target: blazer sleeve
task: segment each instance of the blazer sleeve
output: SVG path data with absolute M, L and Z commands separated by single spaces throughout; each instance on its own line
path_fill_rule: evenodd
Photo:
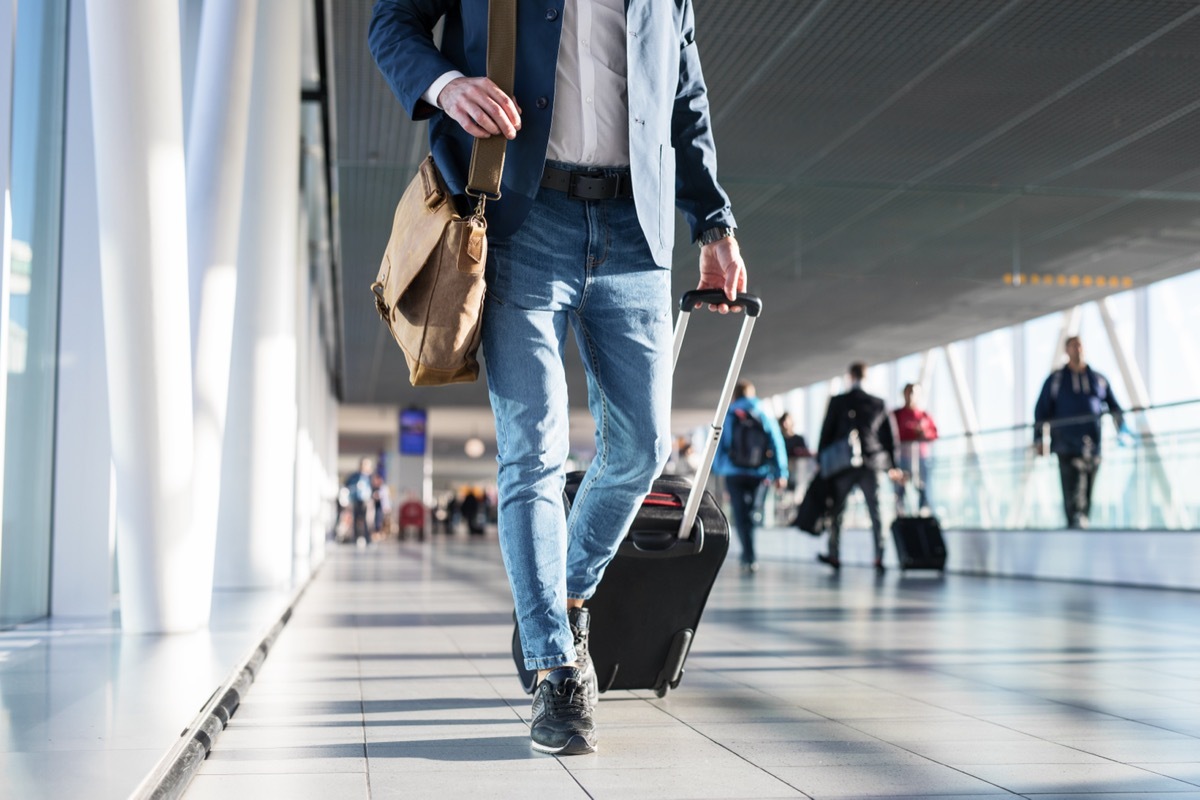
M 394 93 L 412 119 L 419 120 L 433 115 L 437 109 L 420 98 L 439 76 L 460 68 L 446 58 L 434 45 L 432 32 L 438 20 L 457 4 L 454 0 L 378 0 L 375 4 L 368 31 L 368 45 L 375 62 Z
M 829 401 L 820 436 L 818 443 L 818 452 L 825 449 L 833 442 L 836 429 L 836 419 L 835 408 L 838 398 L 832 396 Z
M 695 37 L 695 21 L 691 0 L 685 0 L 683 7 L 679 78 L 672 118 L 671 144 L 675 151 L 676 169 L 676 204 L 690 227 L 692 241 L 696 241 L 704 230 L 715 227 L 736 227 L 728 196 L 718 183 L 715 142 L 712 134 L 710 108 Z
M 878 433 L 880 443 L 889 460 L 889 468 L 895 468 L 897 462 L 896 455 L 896 442 L 897 438 L 894 432 L 894 417 L 887 411 L 883 401 L 878 401 L 877 414 L 881 420 Z

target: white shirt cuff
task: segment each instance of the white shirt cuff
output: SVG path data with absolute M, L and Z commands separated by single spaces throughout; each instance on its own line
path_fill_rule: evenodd
M 464 74 L 456 70 L 451 70 L 438 77 L 422 95 L 422 99 L 428 103 L 440 109 L 441 107 L 437 101 L 440 94 L 447 84 L 453 80 L 460 77 L 464 77 Z

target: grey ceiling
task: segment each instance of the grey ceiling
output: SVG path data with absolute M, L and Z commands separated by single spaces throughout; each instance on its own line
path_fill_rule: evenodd
M 744 370 L 766 395 L 840 374 L 851 359 L 887 360 L 1103 296 L 1109 287 L 1006 286 L 1005 273 L 1131 277 L 1140 285 L 1200 266 L 1200 0 L 695 0 L 699 42 L 713 106 L 722 182 L 732 197 L 752 290 L 764 296 L 764 310 Z M 425 150 L 425 127 L 409 122 L 372 64 L 365 42 L 370 0 L 336 0 L 332 12 L 344 311 L 344 400 L 351 403 L 486 404 L 483 384 L 421 391 L 408 386 L 403 361 L 375 314 L 370 292 L 397 199 Z M 677 406 L 714 404 L 719 384 L 712 353 L 732 340 L 732 321 L 694 321 L 677 382 Z M 674 270 L 677 291 L 694 287 L 696 252 L 680 223 Z M 585 403 L 577 358 L 572 369 L 574 403 Z

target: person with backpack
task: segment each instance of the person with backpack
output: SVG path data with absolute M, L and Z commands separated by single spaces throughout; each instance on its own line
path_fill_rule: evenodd
M 369 506 L 372 502 L 372 484 L 373 464 L 370 458 L 362 458 L 358 470 L 350 474 L 343 484 L 348 490 L 348 498 L 353 517 L 353 536 L 358 547 L 366 547 L 370 540 L 370 531 L 368 522 Z
M 1038 456 L 1047 454 L 1046 429 L 1050 432 L 1049 450 L 1057 455 L 1067 526 L 1072 529 L 1088 528 L 1093 489 L 1100 464 L 1101 420 L 1105 410 L 1112 414 L 1114 425 L 1118 431 L 1124 430 L 1122 411 L 1105 376 L 1089 366 L 1084 359 L 1083 345 L 1079 336 L 1071 336 L 1064 342 L 1068 360 L 1065 366 L 1051 373 L 1044 384 L 1035 408 L 1034 445 Z
M 759 512 L 767 486 L 773 483 L 778 490 L 786 488 L 788 476 L 787 452 L 783 435 L 773 415 L 768 413 L 756 395 L 756 390 L 752 382 L 742 379 L 735 385 L 734 398 L 727 413 L 713 466 L 714 473 L 723 476 L 730 498 L 734 523 L 741 545 L 741 564 L 744 574 L 751 575 L 758 570 L 755 549 L 756 516 Z

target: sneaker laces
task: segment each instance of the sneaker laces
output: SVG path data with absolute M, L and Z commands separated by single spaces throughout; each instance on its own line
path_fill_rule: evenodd
M 551 693 L 557 700 L 554 704 L 554 710 L 557 715 L 566 712 L 572 712 L 576 715 L 585 714 L 590 710 L 585 688 L 577 681 L 569 679 L 556 686 Z

